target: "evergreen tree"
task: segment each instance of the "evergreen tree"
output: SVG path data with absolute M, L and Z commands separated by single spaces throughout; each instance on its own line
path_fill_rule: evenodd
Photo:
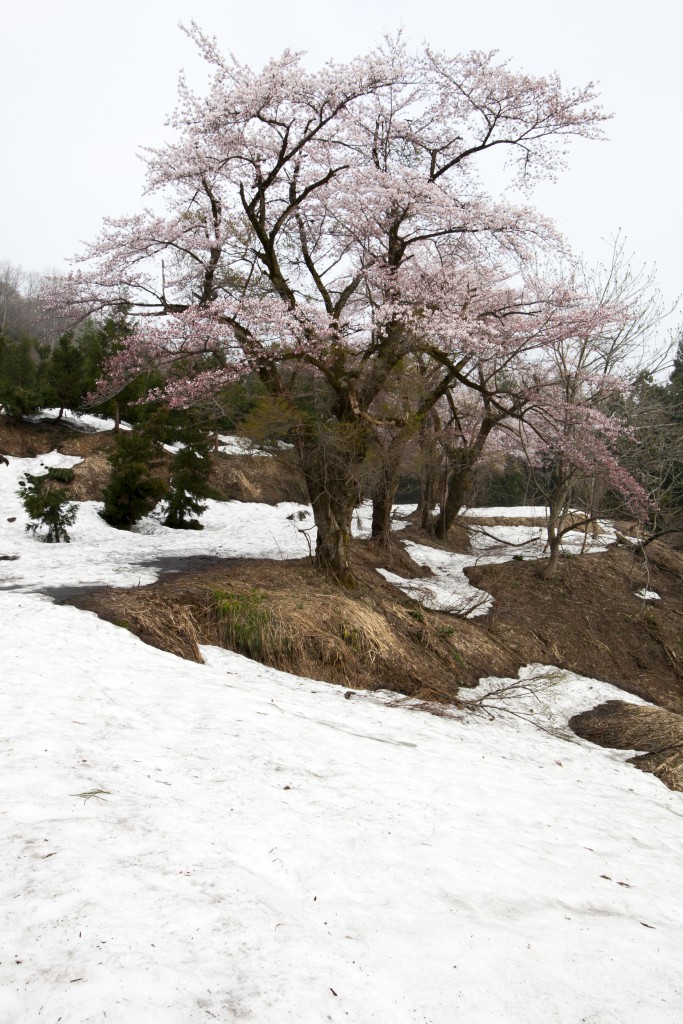
M 103 519 L 112 526 L 122 529 L 129 529 L 145 515 L 150 512 L 167 491 L 167 485 L 161 477 L 152 474 L 162 461 L 162 447 L 154 431 L 140 427 L 130 432 L 119 433 L 116 449 L 109 458 L 112 469 L 111 479 L 104 493 L 104 507 L 101 513 Z
M 80 345 L 75 341 L 72 331 L 62 336 L 50 351 L 43 370 L 46 379 L 43 391 L 43 399 L 46 405 L 60 409 L 57 418 L 60 421 L 65 409 L 79 410 L 82 406 L 85 393 L 83 374 L 83 357 Z
M 46 526 L 48 530 L 45 540 L 48 543 L 71 542 L 66 528 L 74 524 L 77 512 L 77 505 L 68 501 L 68 492 L 63 488 L 55 487 L 53 479 L 49 473 L 43 476 L 34 476 L 27 474 L 25 480 L 20 482 L 20 497 L 30 520 L 25 529 L 35 534 L 40 526 Z
M 95 393 L 98 382 L 104 374 L 107 361 L 119 351 L 125 338 L 132 332 L 125 316 L 125 312 L 121 312 L 116 316 L 109 317 L 102 323 L 92 320 L 85 324 L 78 337 L 78 343 L 81 356 L 81 388 L 85 399 Z M 140 405 L 140 400 L 161 381 L 149 374 L 141 374 L 107 400 L 97 405 L 94 410 L 98 414 L 113 418 L 115 422 L 115 432 L 118 433 L 121 418 L 133 423 L 141 422 L 147 414 L 144 405 Z
M 211 496 L 212 491 L 208 483 L 211 470 L 211 439 L 207 430 L 194 419 L 177 429 L 175 439 L 183 445 L 174 457 L 170 477 L 170 489 L 167 501 L 165 525 L 179 529 L 203 529 L 201 523 L 194 517 L 200 515 L 206 507 L 205 499 Z
M 4 333 L 0 333 L 0 404 L 9 418 L 16 419 L 36 412 L 42 406 L 41 365 L 44 359 L 44 350 L 40 349 L 29 339 L 14 340 Z
M 679 423 L 683 423 L 683 335 L 679 340 L 676 355 L 674 359 L 673 369 L 666 390 L 666 395 L 667 403 L 671 411 L 672 418 Z

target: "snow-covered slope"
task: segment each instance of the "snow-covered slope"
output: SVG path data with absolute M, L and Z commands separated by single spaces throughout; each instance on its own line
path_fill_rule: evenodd
M 568 714 L 620 693 L 601 683 L 535 666 L 520 674 L 539 694 L 514 706 L 536 715 L 525 717 L 432 716 L 386 694 L 344 693 L 344 689 L 274 671 L 229 652 L 205 648 L 206 665 L 195 665 L 146 646 L 125 630 L 31 592 L 41 585 L 41 572 L 74 584 L 80 574 L 118 580 L 165 531 L 152 523 L 149 534 L 121 535 L 81 508 L 72 544 L 54 548 L 24 535 L 21 520 L 4 528 L 6 508 L 15 500 L 6 485 L 20 467 L 0 467 L 3 525 L 0 554 L 13 542 L 20 559 L 0 564 L 15 589 L 0 594 L 0 1024 L 196 1024 L 212 1021 L 263 1024 L 426 1024 L 679 1024 L 682 1013 L 683 799 L 614 754 L 567 736 Z M 214 510 L 216 527 L 175 543 L 247 543 L 231 505 Z M 253 509 L 251 535 L 262 529 Z

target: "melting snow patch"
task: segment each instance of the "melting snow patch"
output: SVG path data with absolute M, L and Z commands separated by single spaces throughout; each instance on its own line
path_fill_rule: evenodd
M 115 428 L 115 421 L 110 418 L 84 413 L 80 413 L 65 409 L 61 418 L 60 422 L 72 428 L 88 433 L 110 431 Z M 46 408 L 39 411 L 36 415 L 27 417 L 27 421 L 36 423 L 48 420 L 55 421 L 59 414 L 59 408 Z M 119 427 L 123 430 L 132 430 L 131 425 L 122 420 Z
M 250 439 L 234 435 L 219 435 L 218 439 L 220 443 L 218 450 L 223 453 L 230 455 L 246 455 L 258 457 L 272 457 L 270 452 L 264 450 L 256 446 Z

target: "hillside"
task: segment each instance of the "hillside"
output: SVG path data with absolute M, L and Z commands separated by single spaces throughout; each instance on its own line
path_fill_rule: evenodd
M 111 443 L 106 436 L 63 437 L 51 455 L 31 427 L 9 457 L 0 470 L 0 629 L 3 657 L 0 717 L 4 770 L 0 778 L 1 917 L 0 1023 L 160 1021 L 164 1024 L 242 1020 L 268 1024 L 452 1022 L 675 1024 L 683 998 L 678 951 L 683 947 L 678 879 L 683 867 L 683 796 L 627 762 L 640 741 L 632 729 L 585 726 L 585 712 L 611 701 L 648 723 L 650 751 L 659 734 L 675 746 L 680 704 L 680 570 L 674 555 L 654 549 L 646 580 L 641 560 L 605 532 L 591 553 L 566 558 L 556 581 L 538 579 L 539 529 L 528 515 L 512 525 L 490 515 L 489 537 L 460 531 L 449 550 L 428 546 L 404 517 L 388 559 L 367 540 L 367 511 L 360 509 L 354 552 L 361 586 L 344 597 L 309 566 L 302 505 L 211 501 L 200 532 L 167 530 L 152 516 L 129 534 L 105 526 L 92 499 L 80 503 L 70 545 L 48 545 L 27 534 L 15 484 L 22 472 L 46 465 L 87 465 Z M 251 644 L 268 666 L 225 647 Z M 618 746 L 623 733 L 632 745 L 623 752 L 594 745 L 593 738 Z M 255 480 L 268 458 L 223 455 L 251 462 Z M 673 788 L 678 777 L 649 764 Z M 645 582 L 658 601 L 637 598 Z M 669 718 L 660 734 L 657 704 Z M 582 717 L 581 739 L 568 724 Z

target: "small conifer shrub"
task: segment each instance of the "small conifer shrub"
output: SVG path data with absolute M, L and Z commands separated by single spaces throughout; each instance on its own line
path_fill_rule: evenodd
M 26 530 L 35 534 L 41 526 L 47 527 L 47 533 L 44 539 L 48 543 L 71 542 L 67 528 L 74 524 L 77 513 L 77 505 L 68 501 L 68 492 L 63 488 L 55 487 L 49 475 L 41 476 L 34 476 L 27 474 L 25 480 L 21 481 L 19 494 L 30 521 L 26 526 Z

